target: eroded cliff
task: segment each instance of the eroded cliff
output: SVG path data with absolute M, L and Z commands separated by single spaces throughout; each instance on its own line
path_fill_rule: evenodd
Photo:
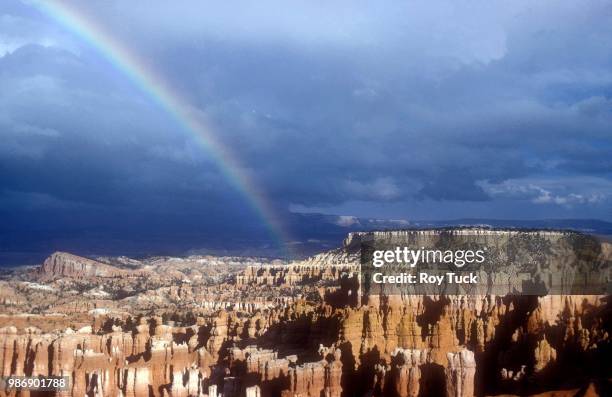
M 121 396 L 360 396 L 417 396 L 552 395 L 610 395 L 612 306 L 608 295 L 417 295 L 359 296 L 359 258 L 355 249 L 355 237 L 350 235 L 344 248 L 291 264 L 217 258 L 157 259 L 144 262 L 122 260 L 99 262 L 70 257 L 49 259 L 39 272 L 27 273 L 5 282 L 0 319 L 0 375 L 66 375 L 71 377 L 71 388 L 62 395 Z M 42 277 L 52 270 L 54 277 Z M 115 268 L 123 277 L 115 277 Z

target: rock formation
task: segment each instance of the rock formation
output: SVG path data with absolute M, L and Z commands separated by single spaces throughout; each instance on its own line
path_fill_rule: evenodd
M 446 368 L 446 382 L 447 396 L 460 397 L 473 397 L 475 389 L 474 386 L 474 379 L 476 367 L 476 363 L 474 357 L 474 353 L 465 349 L 455 353 L 447 353 L 448 364 Z
M 46 259 L 40 269 L 42 275 L 53 278 L 54 277 L 86 278 L 101 277 L 119 277 L 127 275 L 127 271 L 93 260 L 62 252 L 56 252 Z
M 610 391 L 612 300 L 606 295 L 557 295 L 533 296 L 483 294 L 461 295 L 359 295 L 358 255 L 354 254 L 359 235 L 350 235 L 345 247 L 298 262 L 286 263 L 250 258 L 221 258 L 209 257 L 130 259 L 121 257 L 92 260 L 61 253 L 52 254 L 37 271 L 25 270 L 4 281 L 9 288 L 0 289 L 0 376 L 70 375 L 72 384 L 64 396 L 244 396 L 341 397 L 358 395 L 416 397 L 421 396 L 445 396 L 526 395 L 551 392 L 604 396 Z M 560 239 L 564 236 L 541 233 L 540 238 Z

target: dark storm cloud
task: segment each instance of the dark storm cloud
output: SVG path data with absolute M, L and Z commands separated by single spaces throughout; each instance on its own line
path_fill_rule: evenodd
M 124 82 L 114 76 L 106 76 L 104 71 L 91 70 L 91 65 L 70 52 L 55 48 L 36 45 L 27 45 L 5 55 L 0 61 L 0 80 L 5 89 L 1 97 L 2 109 L 0 119 L 3 141 L 0 154 L 4 210 L 30 206 L 32 202 L 39 208 L 46 202 L 51 207 L 99 208 L 107 206 L 161 209 L 168 211 L 205 211 L 200 206 L 211 200 L 223 201 L 225 183 L 202 151 L 194 148 L 190 137 L 176 132 L 176 126 L 164 117 L 160 117 L 143 98 L 123 86 Z M 107 95 L 109 89 L 114 93 Z
M 220 139 L 236 153 L 245 169 L 280 208 L 355 212 L 350 214 L 427 218 L 442 214 L 492 217 L 585 216 L 609 219 L 612 202 L 612 10 L 608 2 L 440 2 L 339 3 L 319 7 L 310 2 L 262 2 L 230 6 L 197 2 L 176 5 L 135 2 L 75 4 L 147 60 L 207 117 Z M 3 203 L 15 207 L 111 207 L 148 209 L 153 212 L 206 212 L 230 202 L 235 209 L 242 205 L 208 157 L 186 133 L 88 45 L 26 6 L 15 5 L 0 14 L 0 129 L 4 142 L 0 150 Z

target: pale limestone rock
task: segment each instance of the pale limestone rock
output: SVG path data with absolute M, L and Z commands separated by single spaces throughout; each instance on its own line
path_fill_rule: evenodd
M 476 369 L 476 363 L 474 357 L 474 353 L 466 349 L 464 349 L 456 353 L 447 353 L 448 364 L 446 368 L 446 383 L 447 397 L 474 397 L 474 377 Z

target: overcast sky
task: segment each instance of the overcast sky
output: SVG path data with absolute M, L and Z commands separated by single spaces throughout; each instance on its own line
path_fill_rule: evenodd
M 163 2 L 118 0 L 77 2 L 72 6 L 92 19 L 156 71 L 206 119 L 219 140 L 234 150 L 241 164 L 282 215 L 285 211 L 409 219 L 443 219 L 469 217 L 517 219 L 566 218 L 612 219 L 612 3 L 608 1 L 351 1 Z M 76 215 L 99 214 L 110 223 L 136 211 L 144 218 L 176 214 L 218 220 L 209 226 L 220 227 L 227 221 L 258 222 L 241 197 L 232 189 L 202 146 L 88 42 L 26 2 L 7 0 L 0 3 L 0 206 L 20 225 L 36 221 L 42 212 L 61 223 Z

